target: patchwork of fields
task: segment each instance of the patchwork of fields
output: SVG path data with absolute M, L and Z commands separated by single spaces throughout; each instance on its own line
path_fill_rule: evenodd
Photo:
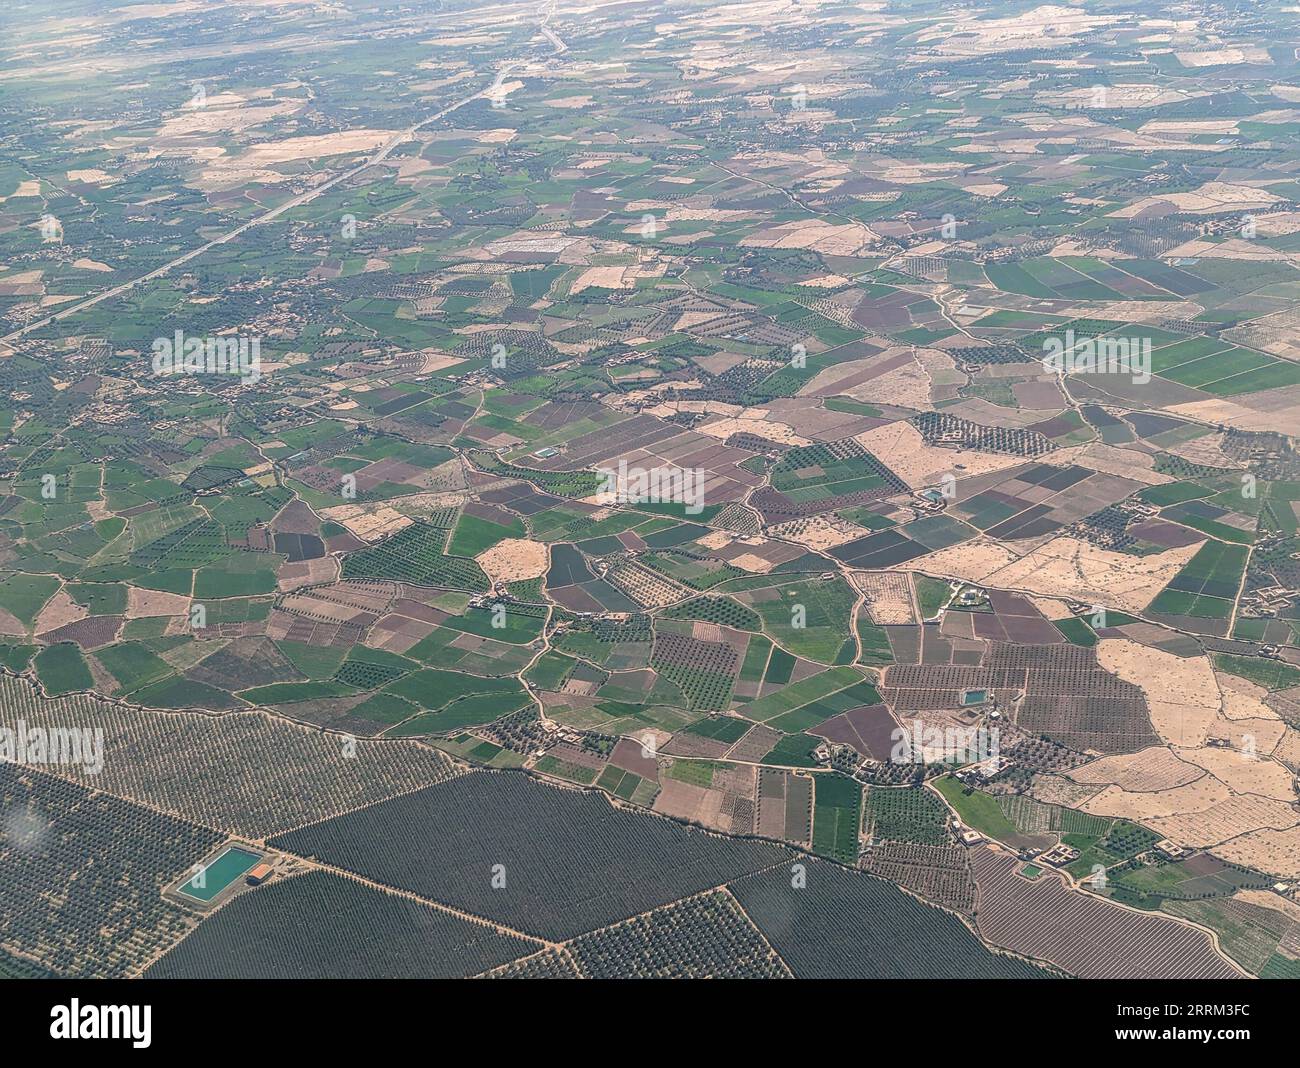
M 0 170 L 0 974 L 125 977 L 1229 978 L 1300 975 L 1300 194 L 1296 9 L 1010 4 L 465 3 L 159 4 L 66 0 L 7 12 Z

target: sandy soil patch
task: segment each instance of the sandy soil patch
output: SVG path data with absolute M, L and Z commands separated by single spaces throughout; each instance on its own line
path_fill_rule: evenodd
M 889 570 L 918 571 L 973 582 L 981 582 L 989 576 L 1001 572 L 1017 560 L 1016 554 L 998 543 L 985 540 L 978 540 L 961 545 L 942 549 L 920 559 L 907 562 Z
M 331 156 L 369 152 L 379 147 L 398 134 L 395 130 L 361 129 L 296 137 L 253 145 L 244 150 L 238 157 L 240 164 L 264 166 L 301 159 L 313 159 Z
M 1143 690 L 1154 729 L 1167 743 L 1182 747 L 1202 747 L 1218 715 L 1220 696 L 1213 669 L 1205 657 L 1184 658 L 1125 639 L 1104 639 L 1096 648 L 1099 666 Z
M 827 274 L 804 280 L 798 283 L 800 286 L 812 288 L 836 288 L 848 284 L 850 279 L 834 274 Z
M 323 517 L 334 520 L 347 528 L 358 537 L 369 542 L 378 541 L 410 525 L 414 521 L 387 505 L 373 510 L 356 504 L 348 504 L 325 509 L 321 513 Z
M 137 618 L 186 615 L 189 611 L 190 596 L 144 589 L 134 586 L 129 586 L 128 591 L 127 618 Z
M 1294 436 L 1300 435 L 1300 408 L 1292 405 L 1286 410 L 1258 410 L 1249 408 L 1226 399 L 1214 399 L 1170 406 L 1165 410 L 1168 414 L 1185 416 L 1199 421 L 1232 426 L 1241 430 L 1274 430 Z
M 1205 771 L 1182 760 L 1166 746 L 1153 746 L 1136 753 L 1115 755 L 1101 758 L 1065 773 L 1071 780 L 1084 784 L 1113 786 L 1127 792 L 1140 793 L 1154 793 L 1178 788 L 1205 777 Z
M 728 561 L 732 565 L 750 573 L 765 574 L 771 571 L 775 563 L 759 555 L 751 553 L 744 553 Z
M 34 625 L 34 633 L 40 634 L 87 617 L 90 613 L 88 609 L 76 603 L 62 587 L 54 594 L 37 615 Z
M 881 572 L 852 572 L 850 578 L 855 587 L 864 594 L 864 605 L 874 623 L 878 625 L 908 625 L 916 622 L 910 579 L 904 574 Z
M 1234 749 L 1215 747 L 1205 747 L 1200 749 L 1181 751 L 1179 755 L 1207 770 L 1236 793 L 1255 795 L 1285 803 L 1297 800 L 1292 774 L 1282 764 L 1265 757 L 1253 757 Z
M 897 422 L 859 434 L 854 439 L 875 456 L 913 489 L 936 485 L 943 475 L 950 474 L 960 479 L 1002 470 L 1024 462 L 1021 458 L 976 451 L 934 447 L 927 444 L 919 431 L 906 422 Z
M 1300 817 L 1287 805 L 1280 802 L 1260 798 L 1236 796 L 1200 812 L 1173 815 L 1152 820 L 1150 826 L 1178 844 L 1187 847 L 1202 848 L 1222 843 L 1239 836 L 1265 828 L 1279 830 L 1300 825 Z
M 1176 57 L 1182 66 L 1189 68 L 1200 68 L 1221 65 L 1233 65 L 1247 63 L 1272 64 L 1272 58 L 1264 47 L 1257 46 L 1235 46 L 1196 52 L 1184 51 L 1175 52 Z
M 765 410 L 758 409 L 737 417 L 723 417 L 696 427 L 697 431 L 720 440 L 725 440 L 738 433 L 749 433 L 779 444 L 802 446 L 811 444 L 811 440 L 797 434 L 788 424 L 781 422 Z M 665 414 L 671 414 L 670 408 Z
M 797 222 L 768 228 L 742 239 L 740 246 L 789 249 L 807 249 L 828 255 L 851 256 L 877 245 L 880 239 L 870 228 L 860 223 L 837 225 L 814 220 Z
M 1229 720 L 1220 715 L 1209 730 L 1209 743 L 1229 747 L 1235 751 L 1263 757 L 1271 757 L 1286 735 L 1288 728 L 1280 719 L 1247 719 Z
M 1127 792 L 1116 786 L 1108 787 L 1084 804 L 1083 810 L 1095 815 L 1132 820 L 1136 822 L 1148 822 L 1157 818 L 1202 811 L 1228 800 L 1231 795 L 1227 787 L 1209 775 L 1176 789 L 1150 793 Z
M 1143 198 L 1131 204 L 1110 213 L 1110 217 L 1131 218 L 1158 204 L 1173 204 L 1179 211 L 1190 214 L 1210 214 L 1264 207 L 1278 202 L 1282 199 L 1275 194 L 1248 186 L 1219 182 L 1208 182 L 1195 191 L 1161 194 Z
M 481 553 L 476 560 L 494 584 L 537 578 L 545 574 L 548 567 L 548 553 L 546 544 L 528 539 L 507 539 Z
M 933 410 L 931 395 L 933 383 L 931 375 L 923 363 L 914 360 L 866 382 L 848 388 L 843 392 L 848 397 L 861 401 L 893 404 L 921 411 Z
M 633 289 L 637 278 L 641 272 L 635 266 L 600 266 L 588 268 L 576 279 L 571 288 L 571 293 L 577 293 L 587 288 L 601 288 L 613 290 Z
M 1278 714 L 1263 702 L 1268 692 L 1265 688 L 1240 677 L 1224 673 L 1216 673 L 1223 700 L 1223 715 L 1229 720 L 1280 720 Z
M 837 517 L 824 515 L 806 519 L 802 519 L 779 525 L 770 530 L 774 535 L 800 543 L 812 549 L 827 550 L 857 539 L 864 535 L 863 529 Z
M 1260 830 L 1212 848 L 1211 852 L 1224 860 L 1249 866 L 1283 878 L 1293 879 L 1300 876 L 1300 827 L 1293 827 L 1283 830 Z
M 720 530 L 715 530 L 699 538 L 695 539 L 697 544 L 709 549 L 719 549 L 731 544 L 735 537 L 731 532 Z
M 1091 604 L 1101 604 L 1133 612 L 1142 611 L 1195 553 L 1199 546 L 1194 544 L 1139 558 L 1101 549 L 1074 538 L 1063 535 L 1048 542 L 988 577 L 989 584 L 1006 588 L 1026 589 L 1042 595 L 1063 597 Z

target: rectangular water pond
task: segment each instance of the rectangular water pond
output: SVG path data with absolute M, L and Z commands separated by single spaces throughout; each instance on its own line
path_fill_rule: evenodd
M 260 854 L 235 846 L 229 846 L 204 867 L 202 871 L 177 886 L 177 892 L 194 900 L 205 903 L 212 901 L 218 894 L 250 870 L 261 858 Z

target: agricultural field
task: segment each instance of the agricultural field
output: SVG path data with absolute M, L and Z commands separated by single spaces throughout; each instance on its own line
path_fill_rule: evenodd
M 447 2 L 62 1 L 7 5 L 0 115 L 0 506 L 0 975 L 223 977 L 1207 978 L 1300 975 L 1300 477 L 1300 54 L 1293 6 L 994 3 Z M 186 896 L 186 872 L 221 856 L 270 858 L 271 877 Z
M 278 880 L 240 895 L 147 970 L 148 978 L 253 978 L 258 979 L 317 978 L 464 978 L 540 948 L 537 943 L 499 933 L 486 924 L 471 922 L 449 912 L 321 870 Z M 306 928 L 313 933 L 310 941 L 293 933 Z

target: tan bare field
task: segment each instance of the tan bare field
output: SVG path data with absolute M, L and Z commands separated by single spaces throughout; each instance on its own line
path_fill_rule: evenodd
M 999 543 L 980 538 L 964 544 L 939 550 L 924 557 L 892 567 L 888 570 L 915 571 L 974 582 L 981 582 L 991 575 L 999 572 L 1018 559 L 1016 555 Z
M 331 156 L 369 152 L 379 147 L 397 135 L 398 130 L 358 129 L 325 134 L 301 136 L 253 145 L 243 150 L 238 157 L 239 164 L 260 167 L 302 159 L 314 159 Z
M 1294 436 L 1300 435 L 1300 409 L 1294 404 L 1283 410 L 1264 411 L 1252 409 L 1225 399 L 1216 399 L 1169 406 L 1166 410 L 1169 414 L 1185 416 L 1200 421 L 1229 425 L 1241 430 L 1274 430 Z
M 936 485 L 944 474 L 951 474 L 960 479 L 1006 469 L 1023 462 L 1017 457 L 967 450 L 958 450 L 927 445 L 919 431 L 906 422 L 896 422 L 870 430 L 856 436 L 854 440 L 868 450 L 912 488 L 917 489 Z
M 615 570 L 612 574 L 615 585 L 644 607 L 659 609 L 681 600 L 688 596 L 688 591 L 645 567 L 630 562 Z
M 654 811 L 675 818 L 698 822 L 702 822 L 702 816 L 708 806 L 710 793 L 716 793 L 719 803 L 721 799 L 721 793 L 674 779 L 666 779 L 660 792 L 652 805 Z
M 1249 186 L 1213 181 L 1204 184 L 1196 190 L 1187 192 L 1160 194 L 1140 199 L 1110 213 L 1110 217 L 1131 218 L 1158 204 L 1171 204 L 1181 212 L 1192 214 L 1212 214 L 1221 212 L 1246 210 L 1263 207 L 1280 202 L 1281 198 L 1275 194 Z
M 834 274 L 824 274 L 798 282 L 800 286 L 812 288 L 835 288 L 848 284 L 850 279 Z
M 670 204 L 665 211 L 664 218 L 667 222 L 682 221 L 726 221 L 754 216 L 752 212 L 739 209 L 722 209 L 684 206 L 676 204 Z M 629 205 L 629 210 L 635 210 Z
M 1070 617 L 1073 613 L 1066 602 L 1055 599 L 1034 596 L 1030 596 L 1029 600 L 1037 610 L 1050 620 L 1059 620 Z
M 26 625 L 6 609 L 0 608 L 0 635 L 9 636 L 25 636 L 27 632 Z
M 1237 133 L 1239 126 L 1239 120 L 1231 119 L 1210 119 L 1206 120 L 1181 119 L 1177 120 L 1149 120 L 1138 129 L 1144 133 L 1210 133 L 1224 135 Z
M 1175 56 L 1184 67 L 1195 68 L 1228 64 L 1262 63 L 1270 65 L 1273 61 L 1266 48 L 1258 46 L 1249 46 L 1237 47 L 1233 46 L 1199 52 L 1185 51 L 1175 51 Z
M 735 417 L 721 417 L 695 427 L 697 431 L 723 441 L 737 433 L 749 433 L 780 444 L 799 446 L 811 444 L 811 440 L 795 433 L 793 429 L 764 409 L 755 409 Z M 683 404 L 673 406 L 674 410 L 692 410 L 690 406 L 701 402 L 683 402 Z
M 1240 752 L 1251 753 L 1264 757 L 1272 756 L 1288 730 L 1281 718 L 1269 719 L 1244 719 L 1230 720 L 1221 715 L 1212 725 L 1209 732 L 1209 742 L 1223 745 Z
M 189 612 L 190 596 L 157 591 L 147 590 L 131 585 L 128 589 L 128 602 L 126 614 L 128 618 L 138 618 L 164 616 L 183 615 Z
M 1300 212 L 1288 211 L 1283 211 L 1275 213 L 1256 216 L 1255 220 L 1257 233 L 1262 236 L 1285 236 L 1300 231 Z
M 744 553 L 728 561 L 732 565 L 748 572 L 759 574 L 767 574 L 776 566 L 774 562 L 754 553 Z
M 904 625 L 916 622 L 910 578 L 903 574 L 884 572 L 852 572 L 850 576 L 854 586 L 864 594 L 866 608 L 873 622 L 879 625 Z
M 1220 242 L 1196 239 L 1169 249 L 1167 255 L 1177 257 L 1208 258 L 1264 262 L 1292 262 L 1295 258 L 1293 253 L 1279 249 L 1275 249 L 1253 240 L 1241 238 L 1230 238 Z
M 1226 861 L 1242 864 L 1288 880 L 1300 877 L 1300 827 L 1292 827 L 1282 830 L 1263 829 L 1250 833 L 1211 848 L 1210 852 Z
M 1300 732 L 1287 726 L 1282 737 L 1272 751 L 1273 758 L 1282 762 L 1294 771 L 1300 771 Z
M 1265 688 L 1244 678 L 1226 673 L 1215 672 L 1223 697 L 1223 714 L 1229 720 L 1252 719 L 1281 719 L 1276 712 L 1263 702 L 1268 692 Z
M 864 535 L 864 529 L 834 516 L 823 515 L 806 519 L 796 520 L 770 528 L 772 534 L 817 550 L 827 550 L 857 539 Z
M 280 117 L 294 114 L 305 106 L 305 100 L 290 99 L 269 103 L 250 104 L 236 93 L 226 92 L 207 96 L 203 106 L 188 104 L 164 122 L 156 135 L 161 140 L 222 131 L 238 132 L 262 125 Z
M 1065 773 L 1068 778 L 1083 784 L 1114 786 L 1127 792 L 1140 793 L 1152 793 L 1177 788 L 1205 777 L 1204 770 L 1181 760 L 1173 751 L 1163 746 L 1153 746 L 1136 753 L 1106 756 Z
M 526 539 L 512 539 L 503 541 L 479 554 L 475 559 L 494 584 L 537 578 L 545 574 L 548 566 L 548 550 L 546 544 Z
M 1292 775 L 1281 763 L 1264 756 L 1252 756 L 1234 749 L 1214 747 L 1179 751 L 1183 758 L 1207 770 L 1236 793 L 1252 794 L 1290 804 L 1298 799 Z
M 410 525 L 414 521 L 387 505 L 374 509 L 354 504 L 346 504 L 324 509 L 320 514 L 325 518 L 331 519 L 346 527 L 359 538 L 373 543 Z
M 741 240 L 739 245 L 746 247 L 793 249 L 807 249 L 827 255 L 854 255 L 879 245 L 879 238 L 866 224 L 852 223 L 840 225 L 814 220 L 784 224 L 766 228 Z
M 1156 322 L 1165 318 L 1194 318 L 1205 310 L 1202 305 L 1189 301 L 1178 301 L 1174 300 L 1162 301 L 1116 301 L 1100 304 L 1088 305 L 1086 313 L 1129 322 Z M 1092 251 L 1084 250 L 1074 254 L 1096 254 Z
M 931 397 L 932 381 L 930 373 L 920 361 L 902 365 L 862 384 L 850 387 L 844 391 L 845 395 L 857 400 L 889 403 L 921 411 L 934 410 Z
M 1163 740 L 1175 746 L 1191 748 L 1203 746 L 1211 726 L 1217 718 L 1220 696 L 1213 669 L 1206 657 L 1184 658 L 1125 639 L 1105 639 L 1098 643 L 1096 649 L 1098 661 L 1102 667 L 1143 690 L 1153 727 Z
M 1227 800 L 1232 795 L 1227 787 L 1207 774 L 1200 780 L 1166 791 L 1138 793 L 1125 791 L 1115 786 L 1108 787 L 1083 805 L 1083 810 L 1095 815 L 1127 819 L 1137 822 L 1147 822 L 1156 818 L 1201 811 Z
M 1132 612 L 1141 612 L 1195 553 L 1199 546 L 1191 545 L 1140 558 L 1097 548 L 1088 542 L 1062 535 L 1050 541 L 1005 567 L 988 575 L 987 582 L 992 585 L 1031 590 L 1042 595 L 1064 597 L 1092 604 L 1101 604 Z
M 1100 104 L 1098 110 L 1152 107 L 1187 99 L 1184 93 L 1162 86 L 1144 83 L 1121 83 L 1108 86 L 1104 99 L 1098 100 L 1091 87 L 1083 87 L 1057 92 L 1046 92 L 1039 95 L 1038 99 L 1055 101 L 1067 106 L 1080 107 L 1084 106 L 1095 107 L 1095 102 Z
M 83 169 L 72 169 L 67 172 L 68 181 L 105 185 L 119 181 L 114 176 L 98 168 L 85 168 Z
M 1081 8 L 1054 4 L 1044 4 L 1030 10 L 1001 18 L 979 18 L 972 12 L 960 11 L 951 18 L 940 21 L 916 37 L 940 54 L 952 56 L 979 56 L 1006 50 L 1035 47 L 1058 47 L 1063 39 L 1094 32 L 1119 20 L 1117 15 L 1087 14 Z
M 1181 846 L 1202 848 L 1222 843 L 1239 836 L 1262 828 L 1283 829 L 1300 825 L 1300 816 L 1287 805 L 1277 801 L 1245 796 L 1236 796 L 1200 812 L 1176 814 L 1151 820 L 1150 827 Z
M 562 98 L 555 98 L 545 101 L 546 106 L 563 109 L 581 109 L 587 107 L 593 102 L 594 98 L 588 95 L 578 95 Z
M 730 531 L 714 530 L 699 538 L 695 539 L 697 544 L 709 549 L 720 549 L 732 543 L 735 538 Z
M 614 290 L 635 288 L 636 268 L 629 266 L 601 266 L 588 268 L 576 279 L 569 292 L 576 293 L 588 288 L 602 288 Z
M 46 602 L 34 621 L 34 633 L 39 634 L 87 617 L 90 613 L 88 609 L 76 603 L 65 589 L 61 588 Z

